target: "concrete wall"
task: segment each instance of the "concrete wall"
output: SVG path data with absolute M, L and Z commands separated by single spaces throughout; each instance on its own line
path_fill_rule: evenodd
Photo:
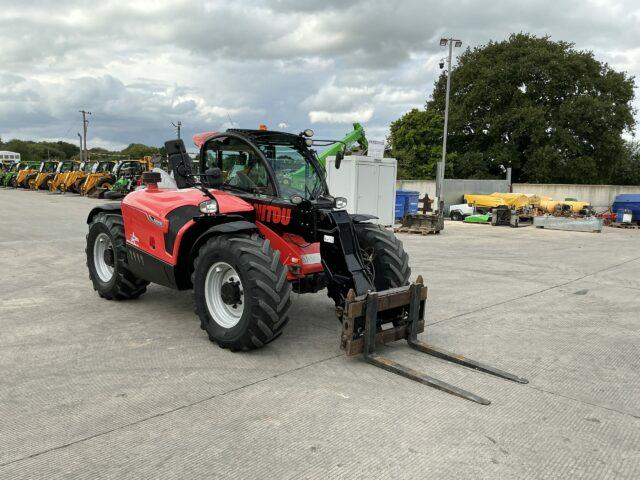
M 434 198 L 436 193 L 436 184 L 435 180 L 396 180 L 396 190 L 407 190 L 418 191 L 420 194 L 420 198 L 422 198 L 426 192 L 430 198 Z
M 553 199 L 562 200 L 566 198 L 576 198 L 581 201 L 586 201 L 596 208 L 609 208 L 618 194 L 627 193 L 640 193 L 640 186 L 596 185 L 552 184 L 538 184 L 514 183 L 512 186 L 513 192 L 552 197 Z M 509 192 L 509 184 L 507 180 L 473 180 L 445 179 L 445 205 L 461 203 L 463 194 L 468 193 L 489 194 L 495 192 Z M 426 192 L 431 198 L 435 197 L 436 188 L 434 180 L 396 180 L 396 186 L 397 190 L 414 190 L 420 192 L 421 199 Z
M 640 186 L 597 185 L 554 184 L 521 184 L 513 183 L 513 192 L 531 194 L 552 197 L 553 199 L 562 200 L 566 198 L 575 198 L 581 201 L 586 201 L 596 208 L 609 208 L 618 194 L 627 193 L 640 193 Z

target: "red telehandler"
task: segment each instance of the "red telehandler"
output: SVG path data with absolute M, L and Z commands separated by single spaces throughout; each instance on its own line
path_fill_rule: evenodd
M 324 171 L 317 159 L 311 130 L 296 134 L 258 130 L 231 129 L 223 132 L 195 136 L 200 152 L 199 174 L 194 174 L 192 162 L 181 139 L 164 143 L 176 186 L 172 188 L 158 188 L 162 176 L 157 172 L 144 172 L 142 181 L 147 187 L 130 193 L 120 201 L 93 208 L 88 217 L 87 264 L 94 289 L 105 299 L 123 300 L 141 296 L 150 282 L 177 289 L 194 289 L 196 313 L 210 340 L 233 351 L 256 349 L 279 337 L 288 320 L 291 291 L 310 294 L 326 288 L 342 324 L 341 345 L 348 355 L 362 354 L 369 363 L 474 402 L 488 404 L 488 400 L 387 359 L 375 351 L 386 342 L 405 339 L 413 349 L 523 384 L 528 381 L 497 369 L 445 351 L 417 339 L 423 330 L 427 289 L 420 276 L 409 285 L 409 259 L 401 243 L 391 232 L 371 222 L 375 217 L 346 213 L 346 200 L 329 195 Z M 338 168 L 344 152 L 338 152 L 336 163 Z

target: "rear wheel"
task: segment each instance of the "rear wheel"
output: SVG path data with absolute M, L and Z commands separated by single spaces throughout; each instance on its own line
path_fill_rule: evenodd
M 272 249 L 269 242 L 256 234 L 219 235 L 210 239 L 201 247 L 195 260 L 192 279 L 194 287 L 195 309 L 201 321 L 201 327 L 207 331 L 210 340 L 218 343 L 221 347 L 236 350 L 248 350 L 261 347 L 279 336 L 288 320 L 291 287 L 287 280 L 286 268 L 280 263 L 280 252 Z
M 127 269 L 127 261 L 124 226 L 122 216 L 102 213 L 95 216 L 89 228 L 86 250 L 87 264 L 89 275 L 94 288 L 102 298 L 120 300 L 136 298 L 145 292 L 149 282 L 138 278 Z

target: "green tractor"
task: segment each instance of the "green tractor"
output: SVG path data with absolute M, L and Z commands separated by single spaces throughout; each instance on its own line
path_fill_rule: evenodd
M 17 188 L 17 179 L 19 172 L 24 170 L 36 168 L 39 166 L 40 162 L 34 162 L 23 161 L 15 163 L 12 166 L 0 176 L 0 186 L 4 187 Z

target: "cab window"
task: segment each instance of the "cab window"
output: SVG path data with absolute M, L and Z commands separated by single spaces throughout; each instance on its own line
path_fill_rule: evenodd
M 210 140 L 205 150 L 205 161 L 206 169 L 217 167 L 222 170 L 223 180 L 223 185 L 256 194 L 274 195 L 275 191 L 269 177 L 267 169 L 256 151 L 248 144 L 242 140 L 231 137 Z

